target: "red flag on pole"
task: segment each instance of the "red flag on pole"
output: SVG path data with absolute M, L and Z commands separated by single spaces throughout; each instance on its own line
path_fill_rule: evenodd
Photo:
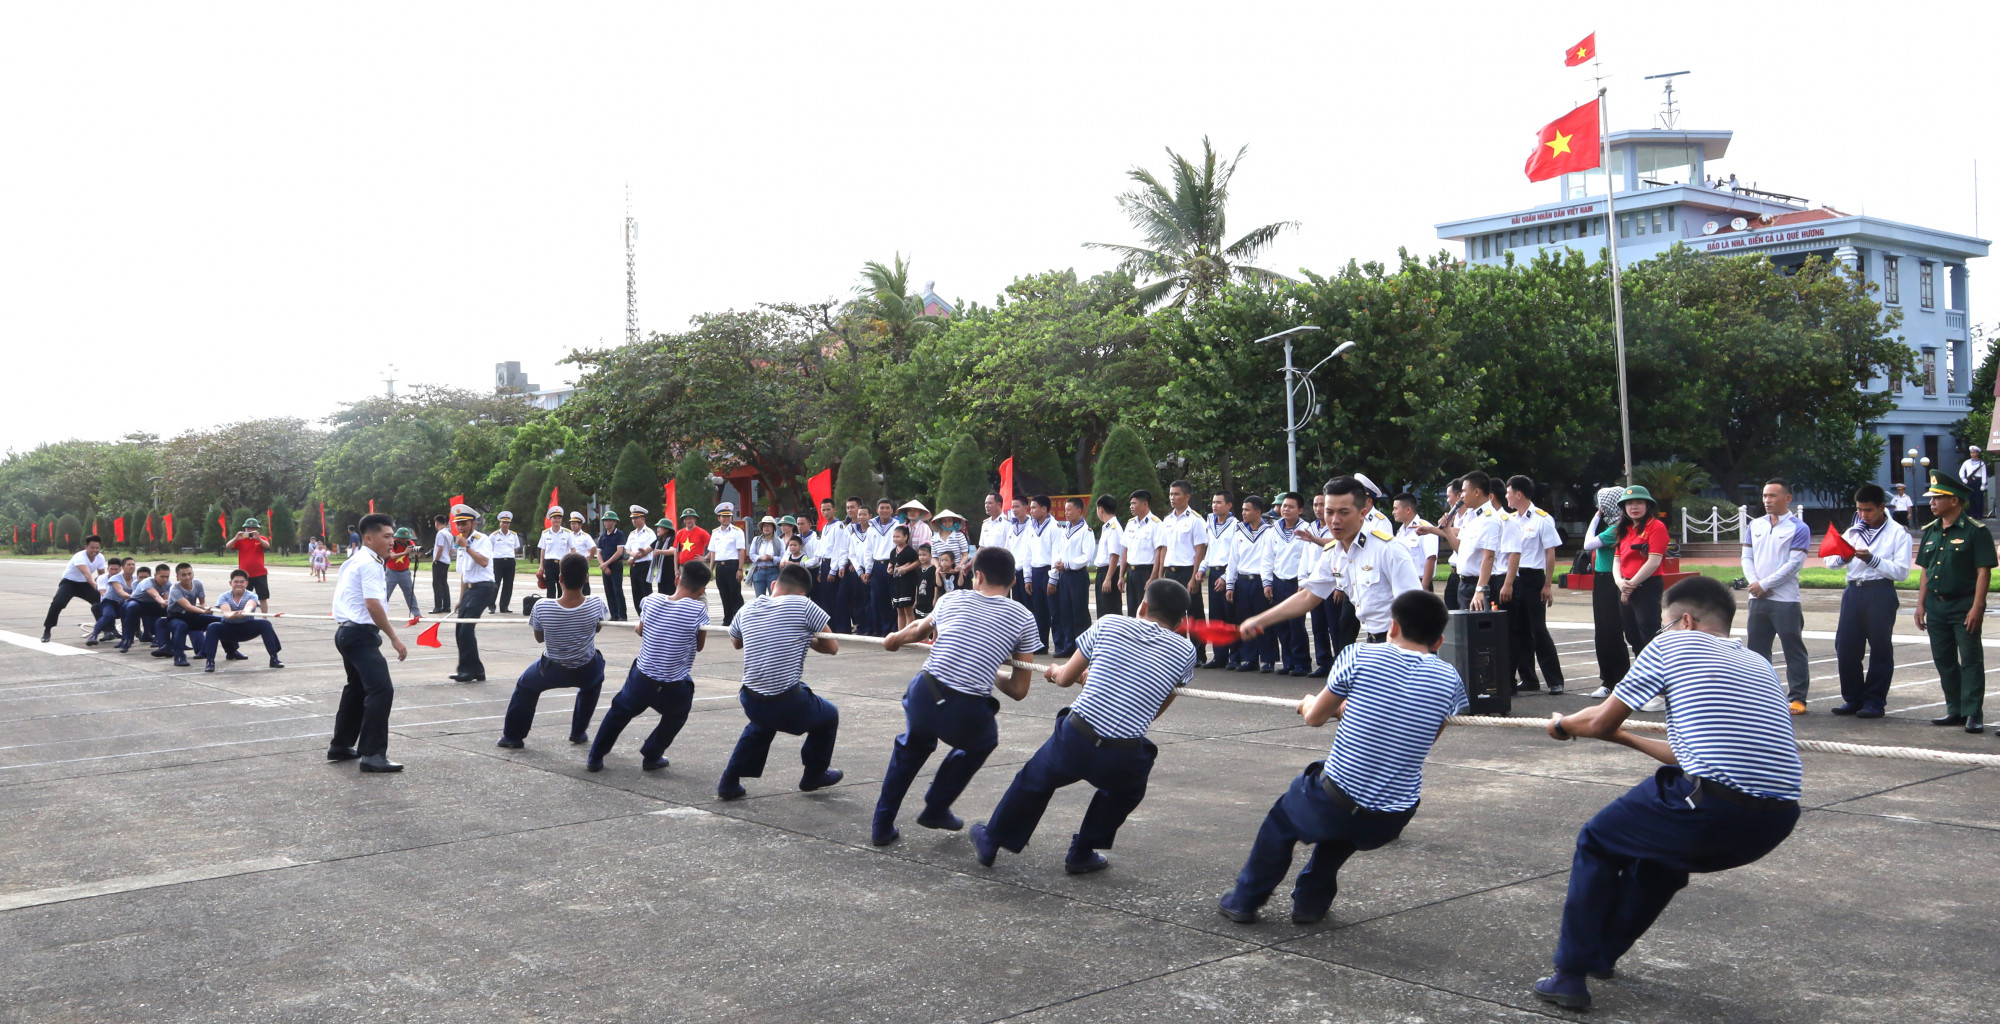
M 94 518 L 93 521 L 91 533 L 94 534 L 101 535 L 100 520 Z
M 154 539 L 153 518 L 149 513 L 145 518 L 145 533 L 146 537 L 149 541 Z
M 549 512 L 559 506 L 559 487 L 552 486 L 544 518 L 544 529 L 548 528 L 553 520 Z M 563 525 L 557 522 L 557 526 Z
M 813 512 L 816 518 L 822 504 L 832 498 L 834 483 L 833 469 L 828 468 L 808 479 L 808 491 L 813 504 Z M 826 523 L 821 523 L 821 528 L 825 527 Z
M 374 498 L 368 499 L 369 513 L 373 515 L 376 511 Z
M 663 488 L 664 505 L 662 518 L 678 523 L 677 494 L 677 481 L 669 480 L 664 483 Z
M 1829 523 L 1826 534 L 1818 550 L 1818 557 L 1824 558 L 1831 557 L 1849 558 L 1855 554 L 1855 550 L 1845 539 L 1832 523 Z
M 18 535 L 18 524 L 13 525 L 13 542 L 16 546 L 19 544 Z
M 227 538 L 229 532 L 227 528 L 226 515 L 218 514 L 218 523 L 220 532 Z
M 323 500 L 319 504 L 319 516 L 321 528 L 320 532 L 320 536 L 325 538 L 327 531 L 325 513 L 325 504 Z
M 1601 160 L 1600 141 L 1599 101 L 1594 100 L 1577 108 L 1545 126 L 1538 133 L 1537 144 L 1524 166 L 1524 171 L 1530 182 L 1546 180 L 1561 175 L 1600 167 Z
M 463 493 L 450 497 L 451 508 L 446 511 L 449 517 L 448 521 L 451 525 L 451 531 L 454 537 L 458 536 L 459 532 L 456 517 L 456 506 L 466 503 Z
M 163 515 L 163 525 L 165 538 L 166 542 L 171 543 L 174 541 L 174 519 L 173 514 L 169 513 Z
M 39 522 L 31 522 L 31 543 L 37 543 Z
M 274 518 L 273 511 L 270 507 L 267 507 L 265 520 L 263 525 L 267 536 L 273 528 L 273 522 Z
M 999 493 L 1003 507 L 1010 506 L 1013 499 L 1013 480 L 1014 460 L 1011 456 L 1002 462 L 998 468 L 999 480 Z
M 421 633 L 417 639 L 417 645 L 435 648 L 441 648 L 441 643 L 437 634 L 441 623 L 433 623 L 430 627 Z
M 1595 41 L 1595 35 L 1593 31 L 1577 44 L 1568 49 L 1565 53 L 1565 66 L 1574 67 L 1590 61 L 1599 55 Z
M 121 544 L 125 542 L 125 517 L 121 516 L 114 519 L 114 541 Z

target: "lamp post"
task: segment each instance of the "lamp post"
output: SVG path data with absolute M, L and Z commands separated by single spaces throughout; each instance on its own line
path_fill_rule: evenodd
M 1284 374 L 1286 394 L 1287 420 L 1288 491 L 1298 491 L 1297 452 L 1297 431 L 1304 422 L 1317 414 L 1319 406 L 1316 402 L 1308 409 L 1304 421 L 1297 414 L 1296 397 L 1299 387 L 1310 385 L 1310 376 L 1327 362 L 1355 347 L 1352 341 L 1343 342 L 1311 369 L 1301 371 L 1294 366 L 1292 336 L 1306 332 L 1322 330 L 1316 325 L 1301 325 L 1255 340 L 1253 344 L 1282 339 L 1284 344 Z
M 1920 465 L 1926 471 L 1921 478 L 1926 485 L 1929 479 L 1927 471 L 1932 461 L 1927 457 L 1919 457 L 1919 450 L 1911 447 L 1900 461 L 1904 471 L 1905 485 L 1913 500 L 1917 492 L 1916 483 L 1910 480 L 1911 471 Z M 1913 501 L 1911 511 L 1911 527 L 1918 525 L 1917 512 L 1918 504 Z

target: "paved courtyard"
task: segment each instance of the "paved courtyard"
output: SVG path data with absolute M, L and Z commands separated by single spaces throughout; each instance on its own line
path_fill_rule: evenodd
M 1060 859 L 1089 792 L 1065 790 L 1026 852 L 981 869 L 965 836 L 905 826 L 899 845 L 871 848 L 866 827 L 915 656 L 854 649 L 808 661 L 808 681 L 841 707 L 840 786 L 810 795 L 796 791 L 796 742 L 781 742 L 747 801 L 718 803 L 713 785 L 743 720 L 734 697 L 741 659 L 722 642 L 698 659 L 696 708 L 661 773 L 638 771 L 639 721 L 599 775 L 566 740 L 566 694 L 550 693 L 524 751 L 494 747 L 512 680 L 537 649 L 518 619 L 481 627 L 488 683 L 452 684 L 452 640 L 399 664 L 390 755 L 409 767 L 399 776 L 365 776 L 322 760 L 342 674 L 327 622 L 282 620 L 287 669 L 264 669 L 260 650 L 211 674 L 80 644 L 73 605 L 49 650 L 34 642 L 59 564 L 0 561 L 0 666 L 0 1021 L 393 1021 L 1513 1021 L 1566 1014 L 1536 1002 L 1526 986 L 1548 968 L 1576 830 L 1597 808 L 1651 773 L 1653 762 L 1611 744 L 1558 744 L 1525 730 L 1450 728 L 1433 752 L 1423 807 L 1399 842 L 1349 861 L 1331 918 L 1310 928 L 1276 917 L 1239 927 L 1214 912 L 1271 800 L 1332 738 L 1276 708 L 1183 698 L 1161 720 L 1152 789 L 1098 875 L 1066 877 Z M 1806 812 L 1791 840 L 1754 867 L 1696 879 L 1597 994 L 1597 1019 L 1657 1022 L 1983 1021 L 1996 1015 L 1986 982 L 2000 933 L 1991 876 L 2000 858 L 2000 790 L 1994 770 L 1806 754 Z M 2000 753 L 2000 741 L 1924 725 L 1939 698 L 1924 646 L 1901 645 L 1889 720 L 1834 720 L 1831 642 L 1811 640 L 1816 713 L 1799 722 L 1801 736 Z M 1067 700 L 1039 681 L 1027 701 L 1004 708 L 1000 745 L 957 809 L 981 821 Z M 1587 629 L 1559 629 L 1573 695 L 1521 697 L 1517 715 L 1583 707 L 1595 679 Z M 278 608 L 323 614 L 331 589 L 297 570 L 273 570 Z M 1307 681 L 1203 671 L 1201 688 L 1295 696 Z M 627 629 L 602 637 L 616 688 L 638 645 Z M 1586 618 L 1588 606 L 1567 595 L 1559 614 Z

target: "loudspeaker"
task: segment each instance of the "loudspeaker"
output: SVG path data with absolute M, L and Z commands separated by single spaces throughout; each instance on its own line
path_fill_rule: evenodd
M 543 595 L 537 594 L 528 594 L 523 597 L 521 615 L 525 618 L 531 615 L 534 605 L 538 602 L 543 599 Z
M 1516 684 L 1510 658 L 1507 613 L 1503 611 L 1451 611 L 1438 656 L 1456 670 L 1463 682 L 1473 715 L 1508 716 Z

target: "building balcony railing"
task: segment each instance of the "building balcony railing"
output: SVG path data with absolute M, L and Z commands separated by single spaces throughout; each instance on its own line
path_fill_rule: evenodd
M 1944 323 L 1947 340 L 1956 341 L 1963 341 L 1968 340 L 1967 327 L 1967 313 L 1962 310 L 1944 310 Z

